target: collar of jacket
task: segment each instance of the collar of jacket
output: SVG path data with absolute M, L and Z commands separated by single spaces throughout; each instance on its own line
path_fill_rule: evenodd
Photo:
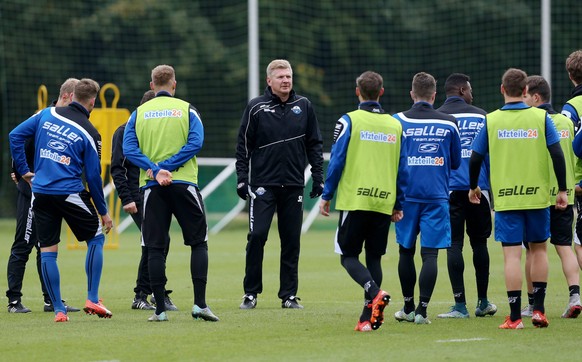
M 461 103 L 465 104 L 466 102 L 462 97 L 458 96 L 448 96 L 443 104 L 457 103 Z
M 544 110 L 550 114 L 556 114 L 557 112 L 555 111 L 550 103 L 544 103 L 540 105 L 537 107 Z
M 358 105 L 358 109 L 368 111 L 373 113 L 384 114 L 385 112 L 382 108 L 381 104 L 379 102 L 373 101 L 363 101 Z
M 88 119 L 90 115 L 90 113 L 84 106 L 77 102 L 73 102 L 68 106 L 76 110 L 81 112 L 87 116 Z
M 287 103 L 291 100 L 295 98 L 295 91 L 292 89 L 290 93 L 289 97 L 286 102 L 282 102 L 280 98 L 272 92 L 272 90 L 270 86 L 267 86 L 265 91 L 265 95 L 275 102 L 278 103 L 282 104 Z
M 433 105 L 425 101 L 419 101 L 415 103 L 414 103 L 411 109 L 434 109 Z
M 574 97 L 582 95 L 582 84 L 580 84 L 574 88 L 571 93 L 571 97 Z

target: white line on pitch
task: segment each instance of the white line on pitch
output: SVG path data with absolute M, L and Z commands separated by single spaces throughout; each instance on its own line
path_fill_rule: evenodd
M 442 340 L 438 340 L 435 342 L 440 343 L 444 343 L 467 342 L 480 341 L 489 340 L 489 338 L 468 338 L 466 339 L 456 339 Z

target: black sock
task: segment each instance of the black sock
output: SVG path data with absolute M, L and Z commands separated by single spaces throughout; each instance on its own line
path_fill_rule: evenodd
M 569 296 L 572 296 L 578 294 L 579 296 L 580 292 L 580 286 L 578 285 L 572 285 L 570 286 L 569 287 Z
M 408 249 L 399 246 L 399 254 L 398 271 L 402 294 L 404 299 L 404 310 L 407 314 L 415 310 L 414 299 L 414 293 L 416 282 L 416 270 L 414 261 L 415 247 Z
M 353 280 L 361 286 L 365 290 L 366 299 L 373 299 L 378 293 L 380 289 L 374 280 L 373 280 L 369 270 L 359 261 L 357 257 L 346 257 L 342 255 L 340 259 L 342 265 Z
M 364 305 L 362 313 L 360 317 L 360 322 L 363 322 L 367 320 L 370 320 L 371 316 L 371 300 L 366 299 L 364 302 Z
M 516 321 L 521 318 L 521 290 L 516 290 L 514 291 L 507 291 L 508 300 L 510 308 L 510 317 L 511 321 Z
M 405 296 L 404 299 L 404 311 L 407 315 L 408 314 L 412 312 L 415 311 L 414 296 L 408 296 L 410 297 Z
M 534 302 L 534 297 L 533 293 L 529 293 L 528 291 L 528 304 L 533 306 Z
M 156 309 L 155 313 L 158 315 L 165 311 L 165 305 L 164 301 L 165 297 L 165 286 L 166 282 L 165 269 L 165 258 L 163 253 L 163 249 L 149 248 L 148 251 L 148 265 L 151 289 L 152 289 L 154 297 L 156 301 Z
M 427 309 L 430 298 L 428 297 L 419 296 L 419 304 L 416 309 L 415 314 L 423 316 L 425 319 L 427 316 Z
M 533 309 L 542 312 L 540 313 L 545 313 L 545 309 L 544 304 L 546 292 L 547 284 L 547 282 L 533 282 L 534 307 Z

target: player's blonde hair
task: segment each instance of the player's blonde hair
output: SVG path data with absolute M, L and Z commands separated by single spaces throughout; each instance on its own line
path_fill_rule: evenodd
M 266 69 L 266 73 L 267 77 L 271 77 L 272 74 L 274 70 L 279 69 L 289 69 L 292 75 L 292 68 L 290 62 L 284 59 L 276 59 L 272 61 L 271 61 L 267 67 Z

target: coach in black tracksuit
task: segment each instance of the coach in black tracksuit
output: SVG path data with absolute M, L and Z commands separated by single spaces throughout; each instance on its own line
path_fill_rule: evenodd
M 296 295 L 298 287 L 298 263 L 300 251 L 300 237 L 303 215 L 304 170 L 309 162 L 313 179 L 313 188 L 310 194 L 312 198 L 319 197 L 323 189 L 323 170 L 322 139 L 316 116 L 310 101 L 305 97 L 297 95 L 292 89 L 292 68 L 287 60 L 273 60 L 267 68 L 267 87 L 264 94 L 250 101 L 242 117 L 236 152 L 237 192 L 241 198 L 250 200 L 248 242 L 246 248 L 246 260 L 245 275 L 243 284 L 245 293 L 240 309 L 253 309 L 256 305 L 257 297 L 262 291 L 262 267 L 264 247 L 275 210 L 278 216 L 278 228 L 281 241 L 280 274 L 280 288 L 277 296 L 282 300 L 282 308 L 303 308 L 298 302 Z

